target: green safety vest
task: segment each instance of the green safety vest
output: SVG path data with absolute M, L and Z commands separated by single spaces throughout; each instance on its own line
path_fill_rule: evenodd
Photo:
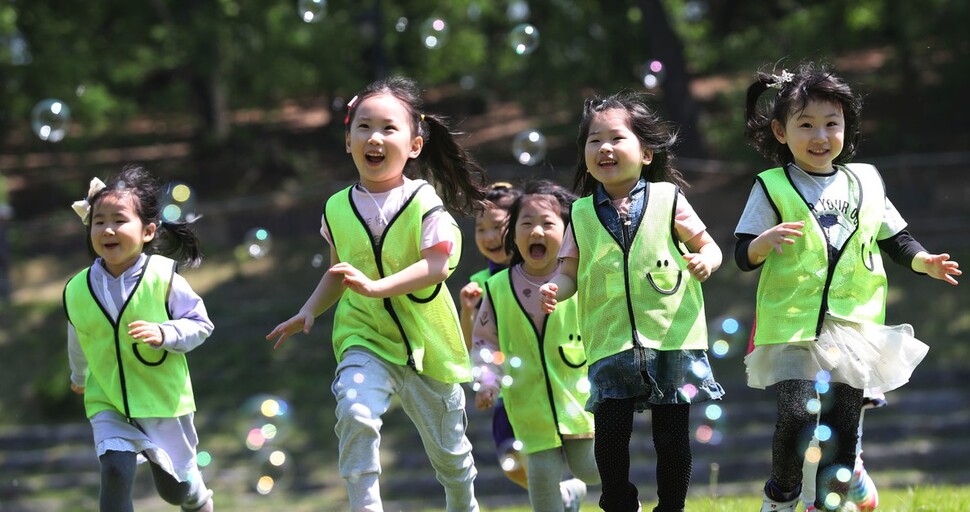
M 102 411 L 111 410 L 130 418 L 163 417 L 179 417 L 194 411 L 195 405 L 187 361 L 184 354 L 154 349 L 128 335 L 128 324 L 137 320 L 160 323 L 170 320 L 166 304 L 176 264 L 173 260 L 157 255 L 150 255 L 139 280 L 126 303 L 122 306 L 118 322 L 113 321 L 95 297 L 90 279 L 90 268 L 83 270 L 68 282 L 64 291 L 64 304 L 68 319 L 74 327 L 88 366 L 85 382 L 84 400 L 86 413 L 89 418 Z
M 573 204 L 571 225 L 579 251 L 577 286 L 583 333 L 587 333 L 587 355 L 590 364 L 638 345 L 659 350 L 706 349 L 708 345 L 703 296 L 700 283 L 690 273 L 682 256 L 687 250 L 676 238 L 674 224 L 678 187 L 667 182 L 649 182 L 645 191 L 645 210 L 638 225 L 631 228 L 633 239 L 629 251 L 625 252 L 622 245 L 601 222 L 596 213 L 592 195 L 581 198 Z
M 365 347 L 392 364 L 412 366 L 417 372 L 446 383 L 465 382 L 471 379 L 470 360 L 465 347 L 454 302 L 444 282 L 410 294 L 386 298 L 369 298 L 347 289 L 338 301 L 334 316 L 333 345 L 338 362 L 347 349 L 354 346 Z M 444 209 L 441 201 L 430 185 L 424 184 L 417 189 L 400 210 L 389 222 L 380 241 L 374 241 L 351 196 L 353 185 L 331 197 L 325 205 L 326 220 L 339 261 L 349 263 L 373 280 L 397 273 L 421 259 L 422 221 L 429 213 Z M 461 235 L 457 223 L 451 218 L 458 246 L 454 248 L 448 267 L 454 270 L 460 254 Z
M 795 188 L 786 170 L 782 168 L 769 169 L 758 175 L 768 199 L 780 216 L 780 222 L 806 221 L 802 237 L 793 237 L 794 245 L 785 245 L 782 255 L 772 251 L 766 259 L 762 268 L 757 293 L 755 345 L 762 345 L 815 340 L 820 332 L 825 314 L 856 321 L 884 323 L 887 280 L 876 238 L 883 221 L 886 201 L 884 185 L 876 169 L 872 165 L 853 164 L 849 167 L 838 166 L 837 171 L 846 173 L 849 179 L 849 194 L 855 197 L 859 209 L 857 226 L 835 258 L 834 265 L 830 265 L 827 239 L 818 220 Z
M 524 299 L 516 295 L 511 282 L 511 272 L 507 269 L 494 274 L 486 283 L 486 296 L 493 308 L 501 351 L 504 356 L 503 372 L 512 382 L 502 384 L 502 394 L 509 419 L 517 440 L 522 441 L 524 453 L 532 453 L 561 446 L 563 436 L 589 434 L 593 432 L 593 416 L 584 409 L 589 393 L 585 351 L 580 333 L 576 300 L 568 300 L 558 303 L 555 313 L 544 315 L 545 323 L 541 336 L 520 302 Z

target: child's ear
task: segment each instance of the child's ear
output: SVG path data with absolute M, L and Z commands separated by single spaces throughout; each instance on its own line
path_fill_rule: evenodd
M 422 136 L 416 136 L 412 141 L 411 150 L 409 153 L 409 158 L 417 158 L 421 152 L 423 148 L 424 141 Z
M 145 226 L 143 232 L 143 242 L 146 243 L 150 242 L 154 239 L 157 229 L 157 225 L 154 221 Z
M 654 153 L 652 149 L 644 149 L 643 152 L 642 164 L 647 165 L 651 164 L 653 157 Z
M 785 133 L 785 127 L 781 122 L 776 119 L 772 119 L 771 124 L 771 129 L 776 139 L 782 144 L 786 144 L 787 139 Z
M 346 133 L 345 134 L 345 149 L 346 153 L 350 154 L 351 152 L 351 148 L 350 133 L 348 132 Z

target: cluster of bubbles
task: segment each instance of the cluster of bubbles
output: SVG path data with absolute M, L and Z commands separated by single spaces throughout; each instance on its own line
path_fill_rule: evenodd
M 728 315 L 720 317 L 714 320 L 709 328 L 709 333 L 714 340 L 710 343 L 710 354 L 717 358 L 724 358 L 733 354 L 745 354 L 747 350 L 748 333 L 738 319 Z
M 199 216 L 197 209 L 197 195 L 194 190 L 189 184 L 178 181 L 173 181 L 166 185 L 162 193 L 160 200 L 161 216 L 163 221 L 173 223 L 182 223 L 195 221 Z
M 424 46 L 429 49 L 437 49 L 444 45 L 447 40 L 449 29 L 449 24 L 442 18 L 438 17 L 434 17 L 423 22 L 420 28 L 420 32 L 421 40 Z
M 267 229 L 260 227 L 256 227 L 251 229 L 245 234 L 243 242 L 243 247 L 247 256 L 254 259 L 260 259 L 266 256 L 269 252 L 272 246 L 272 237 Z
M 665 65 L 660 60 L 650 60 L 641 66 L 639 70 L 639 77 L 645 88 L 652 90 L 658 88 L 666 78 L 667 73 Z
M 49 98 L 40 101 L 34 106 L 31 112 L 31 127 L 36 136 L 44 141 L 51 142 L 59 142 L 66 136 L 70 121 L 71 111 L 67 104 L 58 99 L 53 98 Z
M 546 137 L 540 132 L 533 129 L 520 132 L 513 139 L 512 147 L 513 155 L 519 163 L 524 165 L 533 166 L 541 162 L 545 158 L 547 150 L 547 144 Z
M 245 402 L 240 413 L 241 430 L 245 432 L 244 444 L 248 450 L 254 452 L 251 468 L 253 489 L 262 496 L 286 488 L 291 484 L 295 473 L 293 459 L 289 452 L 280 446 L 290 428 L 290 409 L 288 403 L 281 398 L 265 394 L 261 394 L 252 397 Z

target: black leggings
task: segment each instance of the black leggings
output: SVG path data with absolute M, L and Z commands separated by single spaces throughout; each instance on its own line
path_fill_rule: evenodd
M 848 482 L 840 482 L 834 475 L 839 468 L 847 468 L 851 471 L 854 466 L 859 422 L 863 391 L 844 384 L 832 383 L 826 393 L 816 394 L 815 381 L 803 380 L 787 380 L 776 384 L 777 419 L 772 447 L 772 479 L 779 490 L 784 493 L 793 493 L 801 487 L 802 471 L 806 449 L 813 435 L 816 425 L 816 415 L 808 410 L 807 405 L 810 400 L 821 397 L 821 414 L 818 422 L 831 430 L 831 436 L 828 440 L 819 442 L 822 453 L 816 483 L 816 506 L 821 506 L 826 495 L 834 491 L 844 498 L 848 491 Z
M 638 490 L 630 480 L 630 447 L 635 409 L 633 398 L 614 400 L 605 400 L 598 408 L 594 416 L 596 435 L 594 449 L 602 484 L 602 492 L 599 504 L 604 511 L 636 511 L 638 507 Z M 684 508 L 692 471 L 692 460 L 689 435 L 689 404 L 684 404 L 652 406 L 652 434 L 657 457 L 657 490 L 659 501 L 655 512 L 681 512 Z
M 100 512 L 133 512 L 133 501 L 132 494 L 136 471 L 137 461 L 137 454 L 133 452 L 108 450 L 100 459 L 101 472 Z M 155 463 L 149 461 L 155 486 L 160 496 L 167 502 L 174 505 L 182 505 L 190 498 L 190 494 L 193 490 L 191 482 L 180 482 Z

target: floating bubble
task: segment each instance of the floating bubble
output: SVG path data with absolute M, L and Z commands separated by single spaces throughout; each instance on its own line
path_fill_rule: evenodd
M 836 510 L 842 502 L 842 498 L 837 492 L 832 492 L 827 494 L 824 500 L 825 507 L 830 510 Z
M 408 18 L 402 16 L 397 19 L 395 23 L 395 30 L 400 33 L 405 32 L 408 26 L 409 22 Z
M 705 415 L 709 420 L 713 421 L 717 421 L 722 417 L 723 411 L 720 406 L 715 404 L 710 404 L 705 409 Z
M 477 2 L 471 2 L 466 10 L 466 14 L 469 20 L 474 22 L 478 21 L 481 17 L 482 13 L 482 9 L 481 5 Z
M 691 370 L 693 374 L 699 378 L 703 378 L 707 376 L 710 371 L 708 365 L 703 361 L 695 361 L 691 363 Z
M 259 259 L 264 257 L 270 252 L 272 238 L 270 234 L 266 229 L 257 227 L 252 229 L 247 232 L 244 238 L 244 246 L 249 256 L 255 259 Z
M 506 10 L 507 19 L 512 22 L 519 22 L 528 18 L 530 14 L 530 8 L 528 2 L 521 0 L 516 0 L 511 2 L 510 2 Z
M 493 362 L 493 355 L 490 349 L 484 348 L 480 350 L 479 356 L 482 362 L 489 364 Z
M 460 78 L 459 83 L 460 87 L 465 90 L 471 90 L 475 88 L 477 81 L 475 77 L 471 75 L 464 75 Z
M 505 454 L 501 459 L 500 464 L 504 472 L 512 472 L 518 470 L 522 465 L 517 454 L 513 453 Z
M 189 184 L 178 181 L 173 181 L 166 185 L 163 191 L 160 199 L 161 215 L 163 221 L 168 222 L 175 223 L 194 222 L 199 216 L 197 209 L 197 195 L 194 190 Z
M 683 398 L 685 398 L 688 402 L 692 401 L 697 394 L 699 390 L 692 384 L 688 383 L 678 390 Z
M 290 409 L 288 403 L 283 399 L 267 394 L 260 394 L 247 399 L 244 403 L 239 414 L 239 422 L 241 431 L 245 436 L 244 442 L 248 449 L 255 451 L 259 450 L 271 444 L 277 443 L 288 433 L 290 425 Z
M 730 344 L 726 340 L 720 339 L 714 342 L 711 346 L 711 351 L 713 355 L 717 358 L 722 358 L 728 355 L 730 348 Z
M 422 43 L 427 49 L 437 49 L 444 45 L 447 39 L 449 27 L 446 21 L 438 16 L 425 21 L 421 26 L 420 32 Z
M 587 377 L 582 377 L 576 384 L 576 388 L 578 392 L 583 394 L 591 392 L 591 385 Z
M 666 77 L 666 67 L 661 61 L 655 60 L 651 60 L 644 64 L 640 69 L 640 77 L 642 82 L 647 89 L 654 89 L 660 86 Z
M 67 132 L 70 121 L 70 108 L 60 100 L 52 98 L 48 98 L 40 101 L 33 108 L 31 114 L 31 126 L 34 133 L 42 140 L 50 142 L 58 142 L 64 138 Z
M 828 371 L 824 370 L 820 370 L 815 377 L 816 382 L 823 382 L 828 383 L 831 379 L 831 375 Z
M 806 409 L 809 413 L 814 414 L 818 414 L 821 409 L 821 402 L 816 398 L 812 398 L 807 401 L 806 405 Z
M 521 367 L 522 363 L 522 359 L 518 356 L 514 356 L 509 359 L 509 363 L 512 368 L 517 368 Z
M 530 24 L 519 24 L 510 31 L 509 37 L 509 41 L 516 54 L 521 55 L 525 55 L 533 53 L 539 45 L 539 32 L 537 28 Z
M 689 0 L 684 6 L 684 15 L 687 20 L 691 22 L 695 22 L 701 20 L 706 12 L 707 8 L 704 2 L 696 0 Z
M 291 455 L 285 451 L 278 449 L 268 449 L 257 452 L 254 463 L 254 487 L 257 493 L 265 495 L 288 488 L 294 479 L 294 465 Z
M 695 437 L 698 442 L 706 444 L 712 439 L 714 433 L 714 429 L 707 425 L 701 425 L 697 427 L 695 433 Z
M 300 17 L 305 23 L 318 23 L 325 17 L 327 4 L 327 0 L 297 0 L 297 10 Z
M 817 382 L 816 382 L 814 387 L 819 394 L 824 394 L 828 392 L 830 388 L 830 384 L 827 382 L 819 381 Z
M 533 166 L 542 161 L 545 157 L 547 150 L 546 138 L 543 134 L 535 130 L 526 130 L 516 135 L 513 141 L 512 148 L 513 154 L 519 163 L 526 165 Z
M 314 255 L 311 259 L 311 266 L 314 268 L 319 268 L 323 265 L 324 259 L 325 259 L 323 255 L 318 253 Z
M 212 463 L 212 458 L 211 454 L 207 451 L 199 451 L 196 458 L 197 464 L 200 468 L 204 468 L 208 466 Z
M 731 317 L 726 317 L 721 323 L 721 328 L 724 333 L 729 334 L 734 334 L 739 331 L 740 326 L 739 322 L 735 319 Z
M 508 375 L 504 375 L 501 380 L 501 383 L 503 387 L 510 387 L 513 383 L 513 379 L 512 377 Z
M 840 467 L 836 472 L 836 479 L 843 483 L 848 483 L 852 476 L 852 470 L 846 467 Z
M 806 449 L 805 454 L 805 460 L 810 463 L 814 464 L 818 463 L 821 459 L 822 454 L 821 449 L 817 446 L 811 446 Z
M 493 358 L 494 364 L 498 365 L 502 365 L 505 361 L 505 355 L 504 353 L 500 351 L 496 351 L 493 356 Z
M 815 429 L 815 437 L 817 437 L 819 441 L 824 442 L 829 440 L 832 436 L 832 432 L 831 428 L 826 425 L 818 425 Z

